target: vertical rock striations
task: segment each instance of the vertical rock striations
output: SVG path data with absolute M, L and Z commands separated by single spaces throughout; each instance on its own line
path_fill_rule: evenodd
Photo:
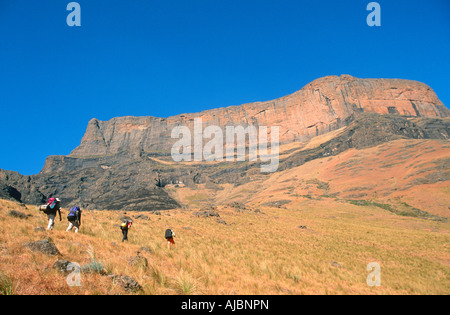
M 90 121 L 80 145 L 69 156 L 74 157 L 89 157 L 116 154 L 123 151 L 139 151 L 158 154 L 168 154 L 174 141 L 170 136 L 171 130 L 178 125 L 189 126 L 192 131 L 194 118 L 202 118 L 203 126 L 214 125 L 220 126 L 233 125 L 280 126 L 280 141 L 284 143 L 294 141 L 304 141 L 318 135 L 343 127 L 345 119 L 356 113 L 367 112 L 396 115 L 421 117 L 442 118 L 449 117 L 449 111 L 442 103 L 430 87 L 420 82 L 395 79 L 360 79 L 347 75 L 329 76 L 311 82 L 299 91 L 292 94 L 272 101 L 251 103 L 238 106 L 209 110 L 198 113 L 178 115 L 167 118 L 145 117 L 120 117 L 104 122 L 94 119 Z

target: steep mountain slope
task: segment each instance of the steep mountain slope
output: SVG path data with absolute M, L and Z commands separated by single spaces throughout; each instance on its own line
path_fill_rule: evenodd
M 239 203 L 257 206 L 268 205 L 293 209 L 310 200 L 330 200 L 342 203 L 361 205 L 375 205 L 396 214 L 438 220 L 450 218 L 450 211 L 448 207 L 450 203 L 450 143 L 445 140 L 426 140 L 400 139 L 363 149 L 352 148 L 336 155 L 315 159 L 298 166 L 268 176 L 256 178 L 251 182 L 238 186 L 228 186 L 222 191 L 214 192 L 212 188 L 186 192 L 179 198 L 187 202 L 198 194 L 216 196 L 215 203 L 220 204 Z

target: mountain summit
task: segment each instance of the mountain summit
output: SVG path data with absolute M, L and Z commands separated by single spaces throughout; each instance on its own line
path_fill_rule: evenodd
M 202 118 L 204 127 L 212 125 L 223 127 L 229 125 L 280 126 L 280 142 L 305 141 L 319 135 L 341 128 L 347 118 L 357 113 L 367 112 L 414 117 L 449 118 L 450 112 L 442 103 L 430 87 L 420 82 L 394 79 L 360 79 L 347 75 L 341 76 L 329 76 L 315 80 L 293 94 L 270 101 L 252 103 L 209 110 L 198 113 L 178 115 L 166 118 L 146 117 L 121 117 L 105 122 L 94 119 L 90 121 L 80 146 L 73 150 L 69 157 L 87 157 L 117 154 L 123 151 L 142 151 L 150 153 L 169 153 L 174 141 L 170 135 L 173 128 L 179 125 L 187 126 L 192 129 L 194 118 Z

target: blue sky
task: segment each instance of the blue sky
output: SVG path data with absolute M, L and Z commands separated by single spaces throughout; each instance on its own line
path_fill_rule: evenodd
M 363 78 L 401 78 L 421 81 L 431 86 L 446 105 L 450 105 L 450 0 L 389 0 L 377 1 L 381 6 L 381 27 L 370 27 L 366 24 L 368 0 L 332 0 L 326 1 L 276 0 L 78 0 L 81 7 L 81 27 L 69 27 L 66 23 L 68 0 L 0 0 L 0 76 L 1 146 L 0 168 L 28 175 L 39 173 L 48 155 L 67 155 L 78 145 L 91 118 L 106 120 L 119 116 L 154 116 L 161 117 L 250 102 L 270 100 L 295 92 L 314 79 L 327 75 L 349 74 Z

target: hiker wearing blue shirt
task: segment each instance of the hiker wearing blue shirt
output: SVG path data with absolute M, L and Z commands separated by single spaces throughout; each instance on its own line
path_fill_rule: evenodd
M 69 213 L 67 217 L 68 221 L 69 221 L 69 225 L 66 231 L 68 232 L 75 228 L 75 233 L 78 233 L 81 223 L 81 209 L 78 207 L 74 207 L 72 208 L 71 208 Z

